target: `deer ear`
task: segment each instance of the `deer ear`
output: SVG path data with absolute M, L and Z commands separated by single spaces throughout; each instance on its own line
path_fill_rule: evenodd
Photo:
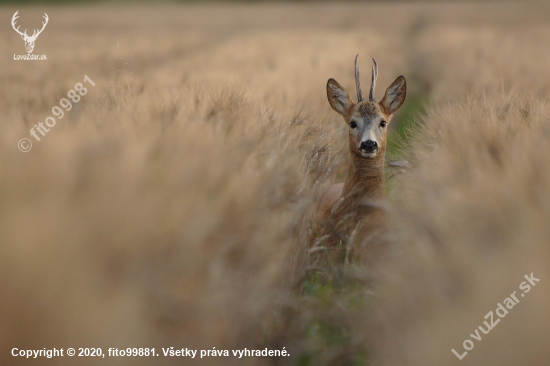
M 337 82 L 333 79 L 329 79 L 327 85 L 327 97 L 330 104 L 333 109 L 338 113 L 343 116 L 347 116 L 350 110 L 354 104 L 350 98 L 348 92 Z
M 384 97 L 380 102 L 380 104 L 384 109 L 387 115 L 391 115 L 397 111 L 401 107 L 405 100 L 406 96 L 406 81 L 404 76 L 399 76 L 387 89 Z
M 24 41 L 25 37 L 25 34 L 21 34 L 21 37 Z

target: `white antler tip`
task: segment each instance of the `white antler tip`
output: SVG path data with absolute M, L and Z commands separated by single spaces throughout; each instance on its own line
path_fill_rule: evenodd
M 360 75 L 358 63 L 358 57 L 359 55 L 357 53 L 355 60 L 355 74 L 356 88 L 358 100 L 358 103 L 362 101 L 363 99 L 363 97 L 360 84 Z
M 376 81 L 378 73 L 378 68 L 376 59 L 373 56 L 372 58 L 374 65 L 373 67 L 372 65 L 372 76 L 371 87 L 369 95 L 369 99 L 370 101 L 375 102 L 375 89 Z

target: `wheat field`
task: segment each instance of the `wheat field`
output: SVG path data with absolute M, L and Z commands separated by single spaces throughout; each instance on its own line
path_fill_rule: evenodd
M 128 4 L 1 6 L 0 73 L 0 365 L 456 365 L 549 365 L 550 237 L 550 4 L 530 2 L 459 2 L 187 4 Z M 344 181 L 347 164 L 347 127 L 327 103 L 325 85 L 333 77 L 354 96 L 353 59 L 359 53 L 363 82 L 368 85 L 371 56 L 379 61 L 378 98 L 398 75 L 406 76 L 409 90 L 404 106 L 391 122 L 387 160 L 408 160 L 407 169 L 388 168 L 387 231 L 376 241 L 381 253 L 372 261 L 334 262 L 313 219 L 318 196 L 329 184 Z M 263 357 L 69 357 L 30 359 L 12 356 L 12 350 L 55 348 L 120 348 L 137 347 L 206 350 L 286 350 L 289 356 Z M 463 343 L 483 320 L 532 273 L 541 281 L 486 336 L 460 361 L 450 350 L 464 353 Z M 50 21 L 36 42 L 34 54 L 47 54 L 47 61 L 15 61 L 12 56 L 26 54 L 23 42 L 9 24 L 17 9 L 21 28 L 35 29 L 46 11 Z M 46 118 L 76 84 L 83 83 L 88 90 L 38 142 L 29 131 Z M 32 150 L 22 153 L 17 146 L 22 137 L 32 140 Z M 369 239 L 354 237 L 351 246 Z M 84 83 L 85 75 L 96 84 Z

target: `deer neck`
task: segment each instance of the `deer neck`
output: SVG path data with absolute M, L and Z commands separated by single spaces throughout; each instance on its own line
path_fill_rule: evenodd
M 385 194 L 385 181 L 384 170 L 385 148 L 384 146 L 374 158 L 365 158 L 359 155 L 350 148 L 350 157 L 348 171 L 342 193 L 342 197 L 347 198 L 354 198 L 358 197 L 367 198 L 383 198 Z

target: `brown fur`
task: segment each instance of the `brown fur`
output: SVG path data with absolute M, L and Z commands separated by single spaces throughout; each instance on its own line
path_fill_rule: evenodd
M 380 203 L 385 194 L 385 182 L 384 167 L 387 133 L 387 126 L 396 110 L 403 104 L 406 94 L 406 82 L 403 76 L 398 77 L 387 89 L 384 97 L 380 103 L 375 102 L 374 87 L 368 101 L 362 100 L 358 69 L 356 63 L 356 75 L 358 103 L 353 102 L 343 87 L 333 79 L 329 79 L 327 86 L 327 98 L 333 109 L 343 117 L 349 129 L 349 165 L 345 182 L 331 186 L 325 190 L 319 199 L 315 219 L 332 234 L 328 240 L 329 245 L 333 243 L 344 251 L 336 250 L 335 258 L 350 258 L 349 254 L 353 248 L 352 258 L 360 258 L 367 260 L 376 254 L 369 242 L 378 242 L 376 233 L 384 230 L 385 216 Z M 377 66 L 373 71 L 373 87 L 376 83 Z M 374 143 L 374 149 L 363 147 L 363 143 Z M 360 242 L 353 243 L 355 237 L 359 238 Z
M 361 153 L 357 138 L 350 130 L 349 139 L 349 147 L 350 155 L 348 173 L 344 184 L 336 184 L 326 189 L 320 197 L 316 214 L 316 219 L 321 222 L 333 215 L 335 219 L 355 213 L 356 220 L 350 222 L 354 227 L 362 215 L 356 211 L 364 204 L 365 199 L 377 200 L 384 197 L 385 184 L 384 175 L 384 163 L 386 146 L 387 128 L 384 128 L 378 140 L 379 150 L 374 158 L 366 158 Z M 350 99 L 346 91 L 335 80 L 330 79 L 327 84 L 327 97 L 333 109 L 343 116 L 348 126 L 352 119 L 366 121 L 377 124 L 381 119 L 389 123 L 393 114 L 402 104 L 406 96 L 406 83 L 404 77 L 400 75 L 387 90 L 382 100 L 378 104 L 374 101 L 362 101 L 356 104 Z

